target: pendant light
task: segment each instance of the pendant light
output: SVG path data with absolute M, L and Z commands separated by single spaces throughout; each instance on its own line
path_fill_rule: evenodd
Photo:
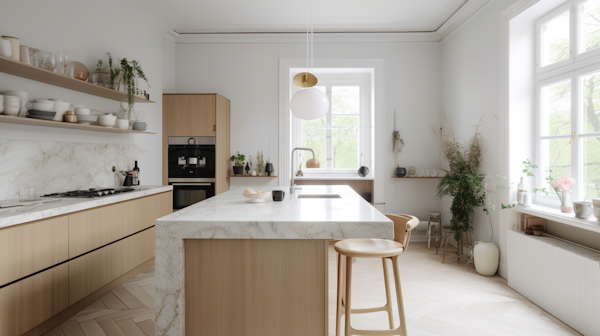
M 312 16 L 312 0 L 308 0 L 307 44 L 307 66 L 306 72 L 300 73 L 295 76 L 293 81 L 295 85 L 302 88 L 294 94 L 290 102 L 290 107 L 293 114 L 298 118 L 304 120 L 313 120 L 321 118 L 326 115 L 329 109 L 329 102 L 326 94 L 322 91 L 313 87 L 318 83 L 316 76 L 308 71 L 313 71 L 313 57 L 314 31 L 311 20 Z

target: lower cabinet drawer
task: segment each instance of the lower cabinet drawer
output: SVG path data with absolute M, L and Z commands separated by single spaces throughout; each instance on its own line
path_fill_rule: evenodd
M 69 270 L 69 305 L 73 304 L 105 285 L 139 265 L 152 258 L 150 251 L 154 246 L 154 227 L 127 238 L 70 261 L 68 262 Z
M 68 265 L 65 263 L 20 281 L 0 289 L 0 335 L 5 336 L 15 336 L 20 335 L 68 307 Z

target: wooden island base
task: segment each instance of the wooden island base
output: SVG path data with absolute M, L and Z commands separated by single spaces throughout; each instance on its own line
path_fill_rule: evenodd
M 203 336 L 224 336 L 228 335 L 249 336 L 285 336 L 328 335 L 328 239 L 185 239 L 184 243 L 185 247 L 185 334 Z

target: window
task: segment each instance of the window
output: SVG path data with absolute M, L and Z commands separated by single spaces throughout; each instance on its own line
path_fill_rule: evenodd
M 548 187 L 544 179 L 548 175 L 545 171 L 550 169 L 554 178 L 561 176 L 572 176 L 576 181 L 572 190 L 573 200 L 584 201 L 600 195 L 600 0 L 589 0 L 585 1 L 571 1 L 551 12 L 538 22 L 538 60 L 540 61 L 537 75 L 538 99 L 538 140 L 537 151 L 541 169 L 536 175 L 538 179 L 536 184 Z M 538 194 L 538 203 L 556 202 L 556 197 L 548 197 Z M 577 54 L 573 55 L 572 50 L 577 50 Z
M 330 108 L 327 115 L 320 119 L 309 121 L 293 118 L 293 147 L 307 147 L 313 149 L 317 158 L 321 163 L 320 169 L 303 170 L 304 174 L 339 174 L 356 173 L 358 168 L 362 165 L 369 165 L 370 159 L 370 84 L 370 77 L 366 74 L 317 74 L 319 82 L 315 88 L 323 91 L 327 96 L 330 104 Z M 307 160 L 313 158 L 309 152 L 298 152 L 304 167 Z

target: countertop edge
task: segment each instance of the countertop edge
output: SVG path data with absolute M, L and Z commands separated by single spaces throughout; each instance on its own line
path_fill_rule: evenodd
M 16 225 L 28 223 L 41 220 L 90 209 L 140 198 L 173 190 L 172 186 L 144 186 L 140 188 L 142 190 L 125 193 L 115 196 L 109 196 L 88 200 L 78 203 L 72 203 L 62 204 L 58 202 L 55 207 L 39 210 L 33 210 L 30 212 L 17 212 L 12 215 L 4 217 L 0 217 L 0 229 Z M 66 201 L 71 200 L 78 200 L 76 199 L 65 199 Z

